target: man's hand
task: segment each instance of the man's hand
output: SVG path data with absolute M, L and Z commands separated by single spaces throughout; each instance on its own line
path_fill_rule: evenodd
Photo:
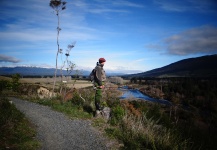
M 100 86 L 99 86 L 102 90 L 104 87 L 104 85 Z

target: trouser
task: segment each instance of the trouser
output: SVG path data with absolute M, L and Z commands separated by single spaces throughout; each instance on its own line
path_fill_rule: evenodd
M 97 88 L 95 94 L 95 104 L 96 110 L 101 110 L 102 109 L 101 105 L 102 101 L 102 89 L 101 88 Z

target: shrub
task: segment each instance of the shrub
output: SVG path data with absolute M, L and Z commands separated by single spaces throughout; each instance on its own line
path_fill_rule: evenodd
M 84 111 L 89 112 L 87 113 L 92 113 L 95 109 L 94 101 L 95 95 L 95 91 L 91 89 L 87 88 L 85 89 L 79 89 L 78 93 L 79 92 L 80 99 L 82 96 L 83 100 L 83 107 Z
M 117 106 L 112 108 L 111 116 L 110 123 L 112 125 L 117 125 L 122 119 L 125 113 L 124 107 L 123 109 L 120 105 Z
M 78 106 L 79 108 L 83 108 L 82 107 L 84 103 L 84 100 L 80 98 L 82 97 L 79 96 L 79 94 L 76 90 L 74 93 L 73 91 L 73 96 L 71 100 L 72 104 Z
M 115 107 L 120 104 L 120 101 L 119 96 L 121 95 L 120 91 L 119 91 L 116 89 L 107 89 L 104 91 L 103 98 L 106 102 L 108 106 L 108 107 L 112 108 L 110 107 Z
M 87 103 L 86 102 L 83 106 L 83 110 L 89 113 L 93 113 L 95 109 L 94 110 L 94 106 Z
M 122 106 L 126 109 L 128 113 L 132 114 L 136 117 L 140 117 L 141 115 L 141 113 L 139 109 L 135 108 L 133 104 L 130 102 L 126 100 L 122 100 L 121 103 Z
M 1 92 L 6 89 L 10 89 L 11 88 L 11 84 L 10 81 L 6 80 L 0 80 L 0 92 Z
M 17 92 L 20 85 L 19 81 L 21 76 L 19 75 L 21 74 L 15 74 L 13 75 L 12 76 L 12 87 L 13 91 L 16 91 Z

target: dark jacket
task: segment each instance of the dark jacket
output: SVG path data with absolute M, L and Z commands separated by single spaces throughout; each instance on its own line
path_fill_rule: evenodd
M 105 72 L 103 68 L 103 65 L 99 63 L 98 63 L 96 67 L 95 68 L 96 71 L 94 81 L 99 85 L 97 86 L 101 86 L 105 83 L 103 82 L 106 81 L 106 76 Z

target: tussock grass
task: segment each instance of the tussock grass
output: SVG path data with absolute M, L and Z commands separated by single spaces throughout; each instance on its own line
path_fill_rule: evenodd
M 152 119 L 148 119 L 144 113 L 141 117 L 137 117 L 128 114 L 124 116 L 119 125 L 119 129 L 121 134 L 117 136 L 118 138 L 122 140 L 124 144 L 126 149 L 154 149 L 169 150 L 169 149 L 173 150 L 180 149 L 184 150 L 187 149 L 187 142 L 186 140 L 182 140 L 178 135 L 173 132 L 173 130 L 168 129 L 157 123 L 159 122 Z
M 190 143 L 190 139 L 186 139 L 182 137 L 180 133 L 176 128 L 176 127 L 172 125 L 167 125 L 173 123 L 171 122 L 169 123 L 166 117 L 162 115 L 159 107 L 154 105 L 147 106 L 145 103 L 124 101 L 120 101 L 118 105 L 112 107 L 112 112 L 110 122 L 109 120 L 110 126 L 105 128 L 105 132 L 111 137 L 117 139 L 123 143 L 123 149 L 146 149 L 177 150 L 183 150 L 192 149 L 192 144 Z

